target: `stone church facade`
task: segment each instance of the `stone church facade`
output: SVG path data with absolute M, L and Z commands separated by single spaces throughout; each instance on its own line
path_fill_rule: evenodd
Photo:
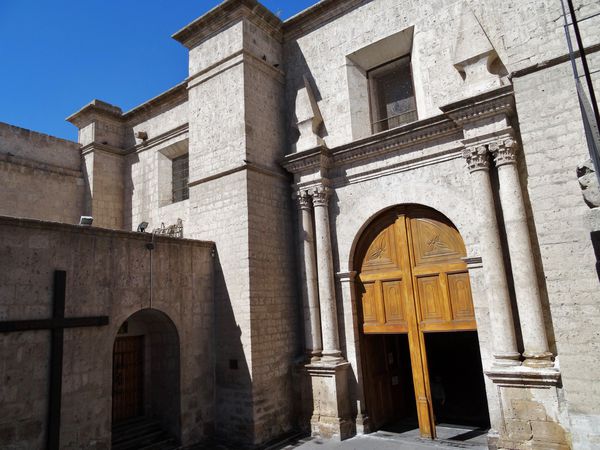
M 172 36 L 189 50 L 189 78 L 129 112 L 96 99 L 68 118 L 80 131 L 77 144 L 0 123 L 0 237 L 2 257 L 0 312 L 1 391 L 0 442 L 1 448 L 43 448 L 53 426 L 63 448 L 110 448 L 115 419 L 150 414 L 183 445 L 219 438 L 252 448 L 300 429 L 338 440 L 375 431 L 391 421 L 411 422 L 424 437 L 435 438 L 438 419 L 462 420 L 487 429 L 490 448 L 589 449 L 600 447 L 598 243 L 597 182 L 584 168 L 589 155 L 564 37 L 560 1 L 471 1 L 324 0 L 284 22 L 255 0 L 227 0 Z M 63 326 L 15 331 L 14 322 L 50 318 L 56 298 L 55 271 L 66 271 L 65 317 L 102 316 L 96 327 L 64 330 L 59 427 L 47 415 L 54 353 L 47 330 Z M 129 346 L 140 345 L 139 387 L 133 404 L 116 407 L 117 366 Z M 600 67 L 599 38 L 591 21 L 586 24 L 592 72 Z M 599 12 L 596 0 L 576 2 L 583 16 Z M 93 227 L 77 225 L 80 216 L 93 216 Z

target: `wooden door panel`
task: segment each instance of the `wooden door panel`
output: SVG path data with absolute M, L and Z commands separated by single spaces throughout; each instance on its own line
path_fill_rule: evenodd
M 114 423 L 143 415 L 143 336 L 135 336 L 133 337 L 120 337 L 115 340 L 113 359 L 113 421 Z
M 382 282 L 383 295 L 385 310 L 386 325 L 402 325 L 406 326 L 406 319 L 404 309 L 405 296 L 402 295 L 405 289 L 403 283 L 404 282 L 400 280 L 395 281 L 386 281 Z
M 474 320 L 475 318 L 470 286 L 469 276 L 467 272 L 448 274 L 448 283 L 452 312 L 453 320 Z
M 376 236 L 367 250 L 362 264 L 361 273 L 378 272 L 387 272 L 393 270 L 397 270 L 400 266 L 396 249 L 396 238 L 394 230 L 393 224 L 383 230 Z
M 372 325 L 378 325 L 379 323 L 377 317 L 377 308 L 375 292 L 375 283 L 363 283 L 362 303 L 363 313 L 363 320 L 365 326 Z
M 438 274 L 431 276 L 417 278 L 418 295 L 421 317 L 420 316 L 421 322 L 426 322 L 443 321 L 445 308 L 443 295 L 440 291 L 440 282 Z
M 458 232 L 453 228 L 441 222 L 427 218 L 412 218 L 410 222 L 414 260 L 414 266 L 420 266 L 455 260 L 459 260 L 466 255 L 464 244 Z

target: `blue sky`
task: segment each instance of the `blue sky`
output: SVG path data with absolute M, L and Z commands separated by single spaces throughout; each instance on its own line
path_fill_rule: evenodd
M 64 138 L 77 140 L 76 128 L 63 120 L 95 97 L 119 106 L 125 111 L 164 91 L 183 80 L 187 75 L 187 50 L 169 36 L 217 4 L 219 0 L 0 0 L 0 121 Z M 317 2 L 317 0 L 265 0 L 261 2 L 285 19 Z

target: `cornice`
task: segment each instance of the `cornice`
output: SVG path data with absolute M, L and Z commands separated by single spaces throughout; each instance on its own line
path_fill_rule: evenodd
M 92 226 L 86 226 L 24 218 L 18 218 L 6 216 L 0 216 L 0 226 L 12 226 L 20 228 L 27 228 L 42 229 L 63 232 L 69 232 L 86 235 L 104 236 L 140 240 L 150 243 L 163 242 L 177 244 L 185 243 L 194 246 L 214 249 L 215 243 L 211 241 L 205 241 L 181 238 L 176 238 L 148 233 L 119 230 L 103 228 Z
M 327 162 L 329 167 L 335 167 L 360 160 L 377 157 L 435 139 L 461 133 L 461 129 L 451 120 L 444 116 L 437 116 L 432 118 L 426 119 L 370 136 L 364 139 L 340 146 L 330 150 L 324 147 L 319 147 L 299 153 L 287 155 L 283 160 L 282 164 L 285 169 L 292 173 L 304 172 L 323 166 L 323 162 Z
M 85 126 L 90 122 L 94 120 L 98 117 L 102 117 L 114 120 L 118 122 L 122 120 L 122 110 L 118 107 L 97 99 L 96 98 L 76 112 L 69 116 L 65 120 L 80 128 Z
M 331 156 L 331 150 L 324 146 L 321 146 L 298 153 L 291 154 L 284 157 L 281 163 L 285 170 L 291 173 L 296 173 L 308 170 L 322 167 L 324 159 L 330 160 Z
M 118 156 L 122 156 L 126 155 L 128 151 L 124 149 L 105 144 L 95 142 L 86 145 L 81 148 L 81 152 L 82 156 L 86 155 L 93 152 L 101 152 Z
M 334 19 L 356 8 L 372 1 L 373 0 L 323 0 L 287 19 L 283 24 L 284 40 L 293 40 L 300 36 L 320 27 L 325 23 Z
M 183 136 L 189 132 L 189 123 L 184 124 L 179 126 L 162 134 L 141 142 L 130 148 L 126 150 L 126 154 L 127 153 L 141 152 L 155 147 L 165 142 L 178 137 Z
M 174 103 L 184 102 L 188 98 L 187 85 L 187 80 L 185 80 L 164 92 L 139 105 L 128 111 L 121 116 L 122 120 L 126 121 L 130 121 L 139 115 L 152 110 L 158 107 L 162 106 L 171 102 Z
M 440 107 L 443 113 L 461 126 L 467 123 L 481 120 L 485 118 L 502 114 L 510 117 L 514 114 L 515 106 L 512 84 L 487 92 L 465 99 Z
M 233 22 L 245 17 L 253 21 L 256 25 L 282 42 L 282 34 L 281 30 L 282 20 L 265 7 L 255 0 L 226 0 L 172 35 L 172 38 L 176 40 L 189 49 L 191 49 L 207 39 L 213 36 Z

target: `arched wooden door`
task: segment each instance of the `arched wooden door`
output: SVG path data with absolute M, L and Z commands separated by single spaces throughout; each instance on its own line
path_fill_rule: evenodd
M 420 207 L 403 208 L 399 207 L 386 213 L 366 230 L 359 242 L 357 249 L 357 286 L 361 315 L 363 336 L 373 334 L 407 334 L 417 413 L 421 435 L 435 439 L 435 428 L 424 335 L 430 332 L 469 331 L 476 330 L 474 312 L 467 266 L 463 259 L 466 255 L 464 243 L 458 231 L 447 219 L 434 211 Z M 377 383 L 372 369 L 365 383 Z M 367 408 L 377 407 L 386 408 L 390 406 L 367 404 Z M 374 364 L 364 361 L 368 371 Z M 371 396 L 371 402 L 377 402 L 376 396 Z M 385 401 L 385 395 L 380 395 L 381 401 Z M 363 360 L 368 359 L 368 355 L 363 354 Z

